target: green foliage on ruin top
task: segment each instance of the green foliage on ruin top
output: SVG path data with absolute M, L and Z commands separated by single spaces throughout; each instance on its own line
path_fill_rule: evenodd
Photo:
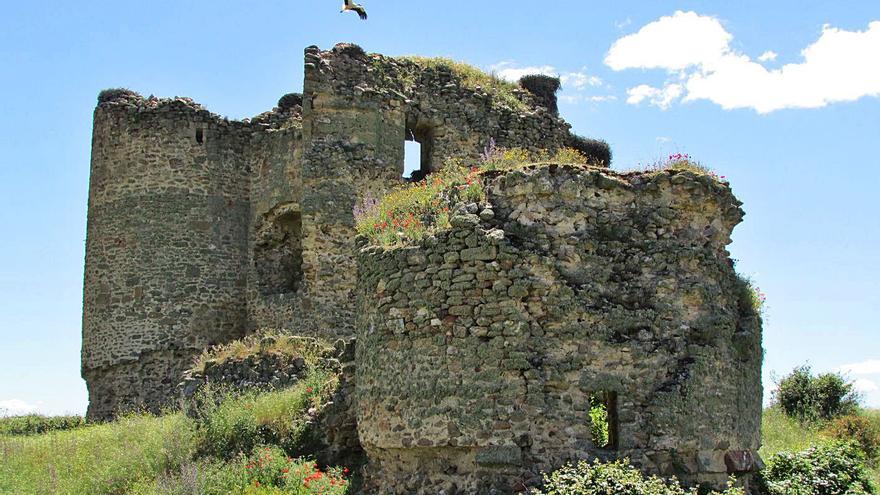
M 445 70 L 457 77 L 462 86 L 472 90 L 480 88 L 488 93 L 510 108 L 516 110 L 529 110 L 529 106 L 515 92 L 522 89 L 519 85 L 505 80 L 494 74 L 487 73 L 474 66 L 447 58 L 438 57 L 404 56 L 395 58 L 399 61 L 410 62 L 425 70 Z
M 265 330 L 232 342 L 211 347 L 202 352 L 197 358 L 191 370 L 203 373 L 206 363 L 221 364 L 227 361 L 240 361 L 252 356 L 265 355 L 281 355 L 293 357 L 302 357 L 308 365 L 313 366 L 322 358 L 326 356 L 334 350 L 333 346 L 321 340 L 309 337 L 297 336 L 274 330 Z
M 402 246 L 421 241 L 425 237 L 449 228 L 456 207 L 470 203 L 484 204 L 486 198 L 483 182 L 485 173 L 492 171 L 511 171 L 533 166 L 555 165 L 564 164 L 578 167 L 589 168 L 587 157 L 576 150 L 564 148 L 554 153 L 543 151 L 534 152 L 519 148 L 507 149 L 497 149 L 490 145 L 480 159 L 469 162 L 458 159 L 448 160 L 440 170 L 422 180 L 399 186 L 381 198 L 366 197 L 356 206 L 354 212 L 358 234 L 366 237 L 371 243 L 386 247 Z
M 336 384 L 336 376 L 317 370 L 291 388 L 272 392 L 219 397 L 219 402 L 203 401 L 191 419 L 180 412 L 160 416 L 130 415 L 113 422 L 67 431 L 56 431 L 34 436 L 0 436 L 0 493 L 22 495 L 62 494 L 71 495 L 172 495 L 195 494 L 207 495 L 244 494 L 261 495 L 280 494 L 303 495 L 308 494 L 341 495 L 349 492 L 348 469 L 334 468 L 321 471 L 311 460 L 298 457 L 308 436 L 309 412 L 324 405 Z

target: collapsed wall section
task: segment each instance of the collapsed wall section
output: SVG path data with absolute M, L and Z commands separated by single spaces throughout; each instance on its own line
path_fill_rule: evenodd
M 89 419 L 109 419 L 114 413 L 142 406 L 155 412 L 172 398 L 174 387 L 193 356 L 210 345 L 240 336 L 244 330 L 249 178 L 243 155 L 249 136 L 245 125 L 220 119 L 187 99 L 146 99 L 127 91 L 104 97 L 95 110 L 87 230 L 83 322 L 82 373 L 88 384 L 90 398 Z
M 362 443 L 370 460 L 367 484 L 390 493 L 514 493 L 540 482 L 540 474 L 573 459 L 628 458 L 648 472 L 678 476 L 686 482 L 719 486 L 731 472 L 744 477 L 757 466 L 761 404 L 761 327 L 744 283 L 736 276 L 725 246 L 743 211 L 726 186 L 706 177 L 678 171 L 622 176 L 603 171 L 551 166 L 485 177 L 489 204 L 460 211 L 452 219 L 453 228 L 413 246 L 393 249 L 366 246 L 359 254 L 357 381 L 358 424 Z M 609 438 L 600 442 L 591 433 L 590 409 L 596 396 L 607 406 Z

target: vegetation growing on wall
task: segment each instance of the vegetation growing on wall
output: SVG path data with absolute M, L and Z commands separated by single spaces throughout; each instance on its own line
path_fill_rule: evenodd
M 240 360 L 258 354 L 276 354 L 303 358 L 308 365 L 313 366 L 323 357 L 333 350 L 333 347 L 317 339 L 292 335 L 277 331 L 268 330 L 225 344 L 218 345 L 207 349 L 198 356 L 192 369 L 199 372 L 204 372 L 206 363 L 221 364 L 229 360 Z
M 382 198 L 365 198 L 353 209 L 358 233 L 367 237 L 371 242 L 387 247 L 416 242 L 436 231 L 450 227 L 451 209 L 461 203 L 480 203 L 486 200 L 483 186 L 483 172 L 512 170 L 535 164 L 566 164 L 587 167 L 587 158 L 577 150 L 564 148 L 554 153 L 546 151 L 531 151 L 518 148 L 509 149 L 497 148 L 492 140 L 480 159 L 469 166 L 460 159 L 453 159 L 446 162 L 440 171 L 420 181 L 401 185 Z
M 444 70 L 457 77 L 461 85 L 475 91 L 478 87 L 490 94 L 500 102 L 513 109 L 524 110 L 529 107 L 516 95 L 515 91 L 521 89 L 518 85 L 500 78 L 493 74 L 489 74 L 471 65 L 446 58 L 438 57 L 405 56 L 396 58 L 402 61 L 410 62 L 425 70 Z

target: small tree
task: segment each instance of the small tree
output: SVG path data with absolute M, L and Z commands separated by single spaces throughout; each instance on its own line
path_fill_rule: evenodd
M 806 422 L 830 420 L 840 416 L 853 413 L 858 409 L 859 397 L 853 388 L 853 384 L 846 381 L 839 373 L 829 373 L 813 376 L 810 366 L 804 365 L 795 369 L 777 383 L 777 388 L 774 394 L 775 401 L 786 415 Z

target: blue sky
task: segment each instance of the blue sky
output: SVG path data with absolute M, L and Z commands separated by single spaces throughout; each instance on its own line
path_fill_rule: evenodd
M 82 413 L 87 405 L 86 388 L 79 376 L 82 275 L 92 111 L 99 90 L 123 85 L 149 96 L 189 95 L 215 112 L 233 118 L 249 117 L 271 108 L 282 94 L 302 89 L 302 48 L 351 40 L 373 52 L 453 57 L 512 78 L 526 69 L 557 73 L 565 80 L 559 109 L 578 133 L 607 139 L 615 152 L 615 169 L 649 164 L 672 152 L 687 152 L 729 179 L 747 214 L 729 246 L 741 272 L 753 278 L 767 295 L 765 382 L 805 362 L 822 372 L 846 368 L 872 406 L 880 407 L 880 215 L 874 179 L 880 167 L 880 22 L 880 2 L 752 1 L 507 2 L 504 10 L 494 10 L 500 3 L 448 0 L 434 4 L 397 0 L 363 0 L 371 18 L 363 23 L 330 0 L 187 0 L 140 2 L 69 2 L 37 0 L 5 3 L 0 23 L 0 263 L 0 409 Z

